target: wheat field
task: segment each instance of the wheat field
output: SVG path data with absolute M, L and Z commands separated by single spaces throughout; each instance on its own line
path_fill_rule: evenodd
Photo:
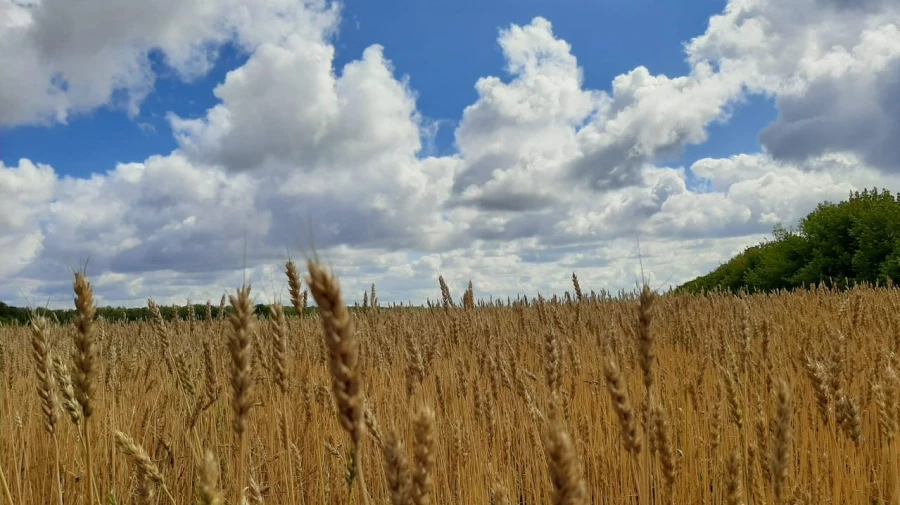
M 61 325 L 36 316 L 29 327 L 0 327 L 0 504 L 395 504 L 900 504 L 898 461 L 900 293 L 888 288 L 859 287 L 843 292 L 822 289 L 755 296 L 656 294 L 646 287 L 634 296 L 614 299 L 583 293 L 575 276 L 571 296 L 518 300 L 509 306 L 479 302 L 472 287 L 456 300 L 441 278 L 442 301 L 430 308 L 381 307 L 374 289 L 363 306 L 348 309 L 337 278 L 312 261 L 301 275 L 293 261 L 285 269 L 291 304 L 301 312 L 309 295 L 319 308 L 302 317 L 287 317 L 276 303 L 269 318 L 255 317 L 251 308 L 257 292 L 247 287 L 230 292 L 225 318 L 191 312 L 186 320 L 164 320 L 151 300 L 152 321 L 128 323 L 97 319 L 89 279 L 76 273 L 73 295 L 78 314 L 73 324 Z

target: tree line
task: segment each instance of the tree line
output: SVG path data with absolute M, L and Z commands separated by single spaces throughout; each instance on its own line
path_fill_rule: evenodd
M 838 288 L 864 283 L 883 285 L 895 283 L 900 279 L 900 193 L 894 194 L 886 190 L 868 190 L 851 192 L 847 201 L 821 203 L 792 230 L 779 224 L 774 227 L 772 239 L 746 249 L 708 274 L 701 276 L 682 285 L 677 289 L 693 292 L 718 290 L 756 292 L 764 292 L 821 285 Z
M 70 323 L 75 315 L 75 309 L 48 309 L 40 307 L 33 309 L 29 308 L 10 306 L 0 301 L 0 325 L 21 324 L 27 324 L 33 314 L 39 314 L 62 323 Z M 210 306 L 207 310 L 207 304 L 196 304 L 192 306 L 159 306 L 160 312 L 165 320 L 181 319 L 186 320 L 192 317 L 197 320 L 218 319 L 222 314 L 222 310 L 229 312 L 227 306 L 223 309 L 218 306 Z M 130 322 L 151 320 L 153 316 L 147 306 L 141 307 L 96 307 L 96 315 L 110 321 L 126 321 Z M 261 317 L 268 318 L 271 309 L 269 305 L 263 304 L 256 304 L 255 313 Z M 284 306 L 284 313 L 289 316 L 296 316 L 296 310 L 291 306 Z

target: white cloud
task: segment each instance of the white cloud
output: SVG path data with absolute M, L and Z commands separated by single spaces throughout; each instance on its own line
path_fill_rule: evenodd
M 246 172 L 261 182 L 258 204 L 278 216 L 267 242 L 271 247 L 294 247 L 311 233 L 320 247 L 343 243 L 391 248 L 433 248 L 453 236 L 440 214 L 459 162 L 454 158 L 419 158 L 423 121 L 415 107 L 415 96 L 406 83 L 396 77 L 380 46 L 366 48 L 360 59 L 347 64 L 339 75 L 333 73 L 333 48 L 325 43 L 311 44 L 289 36 L 280 46 L 263 44 L 244 66 L 231 72 L 215 94 L 223 101 L 200 119 L 171 118 L 182 150 L 194 161 L 216 164 L 229 170 Z M 306 230 L 310 218 L 315 224 L 314 230 Z
M 7 167 L 0 161 L 0 247 L 4 252 L 0 259 L 0 279 L 14 275 L 36 258 L 41 251 L 43 235 L 38 220 L 44 213 L 53 194 L 55 175 L 51 167 L 44 165 L 36 165 L 28 160 L 20 160 L 17 166 Z
M 263 0 L 248 2 L 237 0 L 209 0 L 186 2 L 167 0 L 148 2 L 140 0 L 87 0 L 76 2 L 61 0 L 35 0 L 28 2 L 0 0 L 0 67 L 8 77 L 0 78 L 0 125 L 65 121 L 71 113 L 85 112 L 109 103 L 115 97 L 128 112 L 134 114 L 147 94 L 152 91 L 156 77 L 150 65 L 149 52 L 159 51 L 168 65 L 184 79 L 191 79 L 208 72 L 221 44 L 231 40 L 246 51 L 253 51 L 263 43 L 281 40 L 288 36 L 318 41 L 334 31 L 338 17 L 337 6 L 327 6 L 324 0 Z
M 576 127 L 586 119 L 597 106 L 592 92 L 582 89 L 582 73 L 567 43 L 554 37 L 549 21 L 538 18 L 525 27 L 514 26 L 501 32 L 499 41 L 513 79 L 507 83 L 496 77 L 481 78 L 476 84 L 479 100 L 466 108 L 456 134 L 461 156 L 466 160 L 466 168 L 455 183 L 456 200 L 462 204 L 472 204 L 489 209 L 507 210 L 524 210 L 545 207 L 554 202 L 562 189 L 563 164 L 573 157 L 576 147 Z
M 653 75 L 642 65 L 615 78 L 608 90 L 585 89 L 580 64 L 544 18 L 499 31 L 508 77 L 483 77 L 475 83 L 478 99 L 466 108 L 456 131 L 457 155 L 426 158 L 422 144 L 435 125 L 419 113 L 409 80 L 395 72 L 383 47 L 372 45 L 341 69 L 334 69 L 333 36 L 339 8 L 322 2 L 213 0 L 183 4 L 126 2 L 114 10 L 106 0 L 73 3 L 45 0 L 28 5 L 0 0 L 0 64 L 22 78 L 0 77 L 0 125 L 65 119 L 69 114 L 102 106 L 119 95 L 133 111 L 155 84 L 146 54 L 155 48 L 184 80 L 204 74 L 223 43 L 236 43 L 250 55 L 213 90 L 220 102 L 198 118 L 169 117 L 179 149 L 86 178 L 59 177 L 52 168 L 23 159 L 17 167 L 0 166 L 0 243 L 7 252 L 0 265 L 0 300 L 51 296 L 68 305 L 71 269 L 89 257 L 99 295 L 105 303 L 141 304 L 148 295 L 165 302 L 213 298 L 242 281 L 244 263 L 263 303 L 281 290 L 280 260 L 314 243 L 340 275 L 351 300 L 375 281 L 383 300 L 413 300 L 437 296 L 436 277 L 443 273 L 457 297 L 471 278 L 479 295 L 568 290 L 573 269 L 588 289 L 633 287 L 639 273 L 637 238 L 647 274 L 658 284 L 681 282 L 716 265 L 769 232 L 775 222 L 794 223 L 822 200 L 842 200 L 851 189 L 900 183 L 885 161 L 896 148 L 898 88 L 892 84 L 900 59 L 896 2 L 873 0 L 858 3 L 835 0 L 731 0 L 723 14 L 712 18 L 707 31 L 685 45 L 690 69 L 685 76 Z M 731 108 L 752 92 L 773 95 L 781 117 L 762 134 L 763 152 L 700 160 L 687 168 L 660 166 L 687 145 L 706 142 L 709 124 L 728 120 Z
M 397 81 L 379 46 L 368 47 L 360 60 L 349 63 L 337 79 L 332 72 L 334 48 L 322 42 L 312 44 L 297 37 L 289 37 L 283 46 L 263 44 L 244 66 L 229 73 L 224 83 L 215 89 L 215 94 L 223 102 L 211 109 L 204 118 L 188 120 L 172 116 L 171 121 L 182 149 L 193 157 L 234 169 L 256 169 L 273 164 L 289 164 L 292 170 L 308 171 L 322 168 L 343 171 L 372 160 L 414 156 L 420 148 L 419 119 L 412 94 L 405 84 Z
M 761 133 L 761 142 L 776 158 L 796 162 L 835 152 L 851 151 L 862 157 L 865 162 L 886 171 L 897 171 L 898 147 L 894 140 L 900 132 L 900 40 L 900 3 L 887 0 L 852 2 L 844 0 L 731 0 L 723 14 L 712 18 L 707 32 L 693 40 L 686 48 L 693 64 L 709 61 L 720 67 L 719 74 L 734 76 L 753 92 L 762 92 L 775 96 L 779 118 Z
M 246 177 L 226 175 L 217 170 L 190 165 L 180 154 L 163 157 L 151 157 L 146 162 L 120 165 L 113 171 L 87 179 L 65 178 L 56 181 L 53 201 L 43 215 L 43 254 L 30 265 L 24 275 L 52 278 L 67 274 L 89 257 L 89 268 L 99 272 L 111 271 L 135 274 L 162 269 L 202 272 L 241 266 L 244 242 L 255 243 L 269 230 L 271 216 L 265 211 L 253 207 L 258 183 Z

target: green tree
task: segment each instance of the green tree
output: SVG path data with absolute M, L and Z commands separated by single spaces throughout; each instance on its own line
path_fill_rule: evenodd
M 744 278 L 747 288 L 751 291 L 770 291 L 795 287 L 796 283 L 792 278 L 796 272 L 806 264 L 809 253 L 809 246 L 807 241 L 798 234 L 786 231 L 783 227 L 777 224 L 773 233 L 775 240 L 763 246 L 760 260 L 754 269 L 747 272 Z
M 829 279 L 841 280 L 845 278 L 853 278 L 852 261 L 855 245 L 855 240 L 850 233 L 852 222 L 850 214 L 838 205 L 827 202 L 818 205 L 816 210 L 801 221 L 800 228 L 809 248 L 810 254 L 806 264 L 796 272 L 793 279 L 795 284 L 810 284 L 829 281 Z
M 883 274 L 884 262 L 895 252 L 900 233 L 900 207 L 896 198 L 888 192 L 873 191 L 872 193 L 864 192 L 865 197 L 851 199 L 851 214 L 852 224 L 850 233 L 856 242 L 857 249 L 851 259 L 856 281 L 875 281 L 884 282 L 889 277 Z
M 717 289 L 759 291 L 767 291 L 831 282 L 843 287 L 846 281 L 880 283 L 900 281 L 900 195 L 894 195 L 885 190 L 872 189 L 851 193 L 848 200 L 838 203 L 825 202 L 818 205 L 814 211 L 800 221 L 797 231 L 790 231 L 778 224 L 773 230 L 773 239 L 745 250 L 712 272 L 684 284 L 679 289 L 698 291 Z

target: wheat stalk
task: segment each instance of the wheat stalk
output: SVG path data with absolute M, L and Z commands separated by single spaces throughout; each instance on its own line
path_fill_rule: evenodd
M 230 295 L 229 300 L 235 312 L 228 317 L 232 328 L 228 338 L 228 349 L 232 359 L 231 369 L 232 405 L 234 415 L 232 424 L 233 430 L 237 437 L 239 451 L 234 489 L 235 503 L 240 503 L 243 495 L 242 491 L 246 476 L 247 440 L 246 431 L 249 414 L 252 404 L 252 352 L 251 348 L 253 323 L 250 299 L 251 286 L 244 286 L 238 290 L 236 295 Z
M 348 432 L 354 445 L 354 463 L 364 502 L 369 503 L 361 461 L 362 441 L 364 437 L 364 398 L 359 365 L 358 344 L 352 320 L 347 309 L 342 300 L 340 287 L 336 278 L 324 270 L 317 262 L 310 260 L 308 264 L 308 275 L 307 284 L 319 309 L 323 327 L 323 335 L 328 354 L 328 364 L 332 379 L 332 391 L 336 406 L 339 421 L 344 430 Z

